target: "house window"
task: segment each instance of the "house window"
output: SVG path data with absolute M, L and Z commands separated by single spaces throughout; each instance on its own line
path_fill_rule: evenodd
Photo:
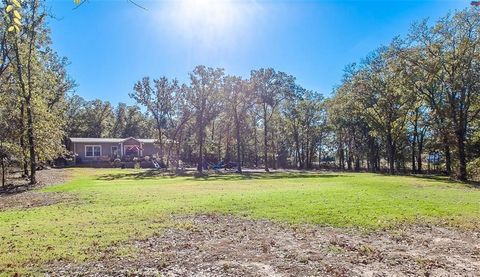
M 118 155 L 118 147 L 116 146 L 112 146 L 111 148 L 111 152 L 113 157 L 117 157 Z
M 99 145 L 93 145 L 89 146 L 85 146 L 85 156 L 88 157 L 100 157 L 101 155 L 101 146 Z

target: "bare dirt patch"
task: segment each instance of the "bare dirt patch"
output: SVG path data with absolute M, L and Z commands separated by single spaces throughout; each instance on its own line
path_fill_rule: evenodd
M 292 226 L 265 221 L 257 221 L 230 216 L 208 215 L 199 215 L 188 217 L 175 217 L 174 220 L 186 222 L 187 228 L 166 230 L 160 234 L 144 240 L 137 240 L 113 246 L 101 254 L 99 260 L 82 263 L 57 262 L 49 265 L 45 272 L 52 276 L 129 276 L 133 275 L 150 276 L 154 275 L 175 276 L 377 276 L 477 276 L 480 271 L 480 233 L 473 231 L 463 231 L 437 227 L 415 226 L 402 229 L 366 233 L 349 229 L 312 226 Z
M 37 179 L 40 186 L 47 186 L 61 184 L 65 183 L 71 180 L 71 170 L 67 169 L 46 169 L 38 171 L 37 172 Z
M 70 171 L 66 169 L 51 169 L 47 170 L 42 170 L 37 172 L 38 184 L 31 186 L 26 185 L 27 181 L 18 176 L 13 176 L 11 180 L 12 187 L 11 188 L 0 193 L 0 211 L 11 209 L 25 209 L 35 207 L 50 205 L 72 200 L 74 196 L 63 193 L 49 193 L 32 190 L 42 187 L 64 183 L 70 180 Z
M 40 192 L 36 191 L 28 191 L 16 194 L 12 194 L 0 196 L 0 211 L 11 209 L 26 209 L 31 208 L 51 205 L 63 202 L 71 201 L 75 198 L 73 196 L 63 193 Z

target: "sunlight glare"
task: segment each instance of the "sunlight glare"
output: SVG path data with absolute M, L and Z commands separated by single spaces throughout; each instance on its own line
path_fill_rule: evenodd
M 249 24 L 249 21 L 258 9 L 258 5 L 253 1 L 219 0 L 179 0 L 169 2 L 169 6 L 164 8 L 164 19 L 168 19 L 169 26 L 173 27 L 173 31 L 179 36 L 186 39 L 190 42 L 200 43 L 204 45 L 210 45 L 227 44 L 231 43 L 240 32 L 245 31 Z

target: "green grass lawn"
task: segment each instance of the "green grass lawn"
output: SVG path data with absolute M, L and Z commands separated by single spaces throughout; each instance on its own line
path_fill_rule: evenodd
M 414 177 L 388 176 L 364 173 L 298 174 L 289 173 L 240 175 L 219 175 L 206 178 L 153 176 L 148 171 L 92 169 L 73 169 L 73 179 L 70 183 L 44 188 L 44 192 L 61 192 L 75 195 L 76 201 L 28 209 L 12 209 L 0 212 L 0 273 L 29 272 L 39 270 L 43 264 L 57 260 L 80 261 L 94 257 L 98 251 L 114 243 L 134 238 L 146 237 L 161 232 L 166 227 L 188 228 L 188 224 L 170 220 L 169 215 L 174 214 L 205 213 L 223 213 L 288 222 L 293 224 L 308 223 L 341 227 L 352 227 L 366 229 L 392 228 L 397 225 L 421 222 L 465 228 L 472 228 L 480 224 L 480 189 L 449 181 Z

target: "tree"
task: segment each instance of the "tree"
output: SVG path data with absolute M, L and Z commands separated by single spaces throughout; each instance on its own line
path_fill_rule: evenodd
M 123 132 L 121 133 L 121 137 L 125 138 L 128 137 L 147 138 L 153 136 L 154 132 L 152 132 L 154 129 L 153 125 L 147 115 L 143 114 L 138 106 L 135 105 L 131 106 L 127 106 L 126 112 L 125 125 Z
M 358 82 L 361 92 L 359 99 L 366 112 L 365 114 L 370 125 L 373 130 L 384 137 L 386 146 L 390 173 L 393 174 L 395 170 L 396 153 L 399 139 L 405 134 L 405 128 L 409 113 L 414 99 L 408 91 L 403 90 L 398 74 L 398 59 L 387 49 L 379 49 L 379 51 L 367 59 L 364 67 L 358 73 L 359 78 Z
M 35 185 L 36 181 L 37 154 L 36 151 L 34 131 L 32 99 L 34 86 L 35 85 L 32 73 L 34 65 L 35 53 L 39 32 L 42 26 L 45 14 L 39 13 L 39 8 L 40 4 L 38 0 L 34 0 L 27 3 L 25 7 L 25 12 L 28 16 L 26 32 L 20 36 L 11 36 L 12 45 L 14 58 L 12 59 L 15 63 L 16 71 L 21 93 L 26 111 L 27 123 L 26 128 L 29 147 L 30 167 L 30 183 Z M 18 4 L 16 8 L 21 8 Z
M 150 78 L 146 77 L 134 85 L 134 92 L 129 94 L 131 98 L 135 99 L 137 103 L 147 108 L 147 110 L 153 117 L 155 121 L 158 134 L 158 144 L 160 151 L 160 158 L 163 162 L 164 152 L 164 140 L 163 138 L 167 131 L 169 120 L 173 115 L 174 111 L 174 103 L 177 92 L 178 94 L 179 88 L 178 82 L 176 79 L 169 81 L 166 77 L 162 77 L 153 81 L 154 83 L 154 89 L 151 84 Z
M 125 137 L 124 135 L 126 130 L 127 120 L 127 105 L 124 103 L 119 103 L 115 109 L 115 119 L 113 127 L 110 136 L 116 138 L 120 138 Z
M 425 87 L 420 90 L 432 109 L 437 115 L 443 129 L 451 129 L 455 135 L 457 152 L 459 163 L 459 180 L 467 180 L 467 168 L 466 141 L 470 125 L 480 113 L 480 109 L 475 105 L 480 99 L 480 88 L 477 81 L 480 76 L 479 72 L 480 16 L 477 9 L 467 9 L 440 19 L 434 27 L 429 27 L 425 21 L 420 24 L 416 25 L 410 36 L 412 42 L 418 50 L 416 55 L 411 58 L 411 62 L 415 64 L 417 69 L 434 81 L 437 86 L 431 87 Z
M 74 84 L 68 77 L 65 70 L 66 60 L 59 58 L 55 52 L 50 48 L 50 39 L 48 35 L 49 31 L 45 21 L 46 15 L 43 8 L 43 2 L 39 0 L 30 0 L 16 7 L 24 16 L 22 24 L 22 32 L 10 33 L 5 42 L 9 44 L 11 49 L 8 53 L 9 66 L 13 75 L 9 76 L 14 79 L 9 87 L 11 92 L 16 94 L 11 98 L 20 104 L 18 118 L 20 132 L 18 136 L 22 150 L 23 161 L 28 160 L 30 184 L 36 183 L 36 174 L 37 164 L 50 159 L 62 152 L 63 148 L 61 143 L 63 122 L 62 116 L 63 106 L 63 100 L 66 92 L 72 88 Z M 14 13 L 16 23 L 19 19 Z M 24 172 L 27 173 L 27 167 Z
M 114 117 L 113 108 L 111 104 L 98 99 L 86 102 L 85 111 L 80 119 L 80 120 L 86 124 L 86 128 L 84 134 L 85 137 L 107 137 L 111 132 L 114 122 Z
M 279 105 L 288 95 L 292 93 L 294 86 L 294 79 L 293 77 L 282 72 L 276 72 L 273 68 L 262 69 L 256 70 L 252 70 L 250 80 L 252 82 L 253 90 L 256 96 L 256 100 L 261 110 L 263 119 L 264 143 L 264 165 L 265 171 L 269 172 L 268 161 L 268 154 L 269 146 L 268 141 L 269 121 Z
M 66 124 L 65 128 L 66 134 L 70 137 L 84 137 L 87 129 L 86 122 L 83 120 L 85 116 L 87 105 L 87 101 L 80 96 L 74 94 L 70 96 L 66 96 L 66 103 L 65 116 Z
M 223 69 L 217 68 L 216 69 L 203 66 L 197 66 L 190 74 L 191 86 L 188 90 L 186 95 L 187 101 L 195 117 L 195 121 L 197 132 L 198 154 L 198 163 L 197 170 L 201 173 L 204 167 L 204 153 L 205 131 L 206 127 L 219 113 L 221 109 L 221 104 L 222 80 L 224 73 Z
M 247 117 L 247 113 L 253 104 L 254 99 L 250 89 L 247 81 L 243 80 L 239 77 L 235 76 L 226 76 L 223 81 L 227 107 L 227 111 L 233 115 L 233 119 L 235 127 L 236 142 L 237 148 L 237 170 L 240 174 L 242 171 L 242 152 L 241 148 L 242 142 L 242 124 Z
M 294 147 L 294 156 L 295 166 L 301 169 L 312 169 L 314 158 L 320 150 L 322 138 L 326 122 L 324 105 L 322 96 L 314 91 L 309 91 L 298 86 L 296 96 L 288 98 L 284 106 L 285 114 L 290 115 L 285 120 L 288 131 L 292 138 L 292 143 Z

